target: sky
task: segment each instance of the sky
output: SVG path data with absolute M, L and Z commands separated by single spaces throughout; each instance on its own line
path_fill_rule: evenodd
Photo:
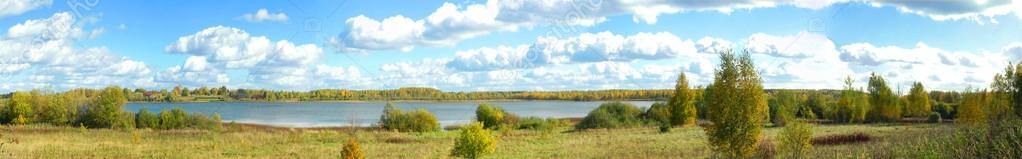
M 151 89 L 210 86 L 287 90 L 342 89 L 391 89 L 403 87 L 429 87 L 449 91 L 531 91 L 672 88 L 679 74 L 684 73 L 692 86 L 711 84 L 719 52 L 728 49 L 750 53 L 767 88 L 824 89 L 842 89 L 844 77 L 853 77 L 856 87 L 863 87 L 870 73 L 882 74 L 896 90 L 906 91 L 912 82 L 920 82 L 932 90 L 962 90 L 988 87 L 995 74 L 1022 55 L 1022 0 L 946 0 L 924 1 L 864 0 L 730 0 L 726 1 L 694 0 L 580 0 L 398 1 L 387 0 L 371 1 L 253 1 L 231 0 L 218 1 L 24 0 L 0 0 L 0 30 L 0 57 L 0 92 L 46 89 L 98 88 L 114 85 L 123 87 Z

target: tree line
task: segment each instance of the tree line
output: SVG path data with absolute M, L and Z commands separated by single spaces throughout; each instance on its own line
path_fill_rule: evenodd
M 0 100 L 0 123 L 18 125 L 42 123 L 60 126 L 74 126 L 92 128 L 107 128 L 130 129 L 141 128 L 164 129 L 181 129 L 185 128 L 208 129 L 220 129 L 220 116 L 216 113 L 211 116 L 199 113 L 188 113 L 181 109 L 163 110 L 157 114 L 144 109 L 136 113 L 128 112 L 123 110 L 124 105 L 128 102 L 122 88 L 112 86 L 100 90 L 84 89 L 76 89 L 59 93 L 36 90 L 25 92 L 15 92 L 8 94 L 9 98 Z

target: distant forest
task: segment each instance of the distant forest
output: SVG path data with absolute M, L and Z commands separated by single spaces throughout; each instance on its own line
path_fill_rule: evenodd
M 404 100 L 551 100 L 584 101 L 644 100 L 655 101 L 665 101 L 674 95 L 674 89 L 656 89 L 634 90 L 619 89 L 603 90 L 542 91 L 490 91 L 468 92 L 447 92 L 432 88 L 411 87 L 387 90 L 358 90 L 336 89 L 324 89 L 308 91 L 288 91 L 257 89 L 232 89 L 223 86 L 219 87 L 202 87 L 198 88 L 176 87 L 172 89 L 153 90 L 122 88 L 123 93 L 130 102 L 210 102 L 233 101 L 369 101 Z M 771 96 L 782 90 L 787 90 L 805 95 L 828 96 L 832 98 L 839 98 L 842 90 L 780 89 L 766 89 L 766 93 Z M 959 92 L 932 91 L 928 94 L 935 104 L 941 104 L 956 105 L 961 97 Z M 85 88 L 71 89 L 65 93 L 87 97 L 98 94 L 99 90 Z M 0 98 L 9 98 L 14 93 L 0 94 Z M 692 92 L 701 95 L 702 88 L 697 87 Z M 33 90 L 33 92 L 46 94 L 45 90 Z

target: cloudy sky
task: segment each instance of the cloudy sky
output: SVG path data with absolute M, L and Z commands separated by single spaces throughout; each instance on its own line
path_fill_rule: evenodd
M 715 52 L 729 48 L 750 51 L 767 88 L 839 89 L 845 76 L 853 76 L 861 87 L 870 72 L 880 73 L 905 90 L 913 80 L 923 82 L 929 89 L 952 90 L 987 87 L 993 76 L 1011 61 L 1018 61 L 1022 55 L 1022 0 L 946 0 L 924 1 L 856 0 L 550 0 L 433 1 L 200 1 L 0 0 L 0 37 L 0 93 L 37 88 L 62 90 L 81 87 L 95 88 L 111 85 L 154 89 L 178 86 L 219 86 L 295 90 L 330 88 L 359 89 L 387 89 L 403 87 L 431 87 L 449 91 L 518 90 L 570 90 L 671 88 L 678 73 L 685 73 L 693 85 L 704 85 L 710 82 L 717 59 Z

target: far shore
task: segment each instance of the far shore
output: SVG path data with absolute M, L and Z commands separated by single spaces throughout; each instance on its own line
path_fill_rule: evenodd
M 576 102 L 591 102 L 614 101 L 649 101 L 654 102 L 663 100 L 647 99 L 639 99 L 617 100 L 584 100 L 580 101 L 576 100 L 539 100 L 517 99 L 494 99 L 490 100 L 325 100 L 303 101 L 259 101 L 247 100 L 225 101 L 180 101 L 174 102 L 152 101 L 131 101 L 127 103 L 313 103 L 317 102 L 324 103 L 360 103 L 383 102 L 412 102 L 429 103 L 452 102 L 505 102 L 528 101 L 553 101 Z

